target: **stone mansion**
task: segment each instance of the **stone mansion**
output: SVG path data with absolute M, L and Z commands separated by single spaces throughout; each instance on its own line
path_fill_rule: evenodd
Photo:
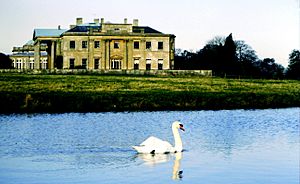
M 9 56 L 13 61 L 14 67 L 18 69 L 81 69 L 122 70 L 168 70 L 173 69 L 174 65 L 175 39 L 175 35 L 162 33 L 148 26 L 139 26 L 138 20 L 134 18 L 133 23 L 129 23 L 125 18 L 123 23 L 114 23 L 104 22 L 104 18 L 98 19 L 94 19 L 94 23 L 83 23 L 83 18 L 76 18 L 76 25 L 70 25 L 70 29 L 61 29 L 59 25 L 57 29 L 34 29 L 33 35 L 33 39 L 27 43 L 22 47 L 13 47 L 13 54 Z

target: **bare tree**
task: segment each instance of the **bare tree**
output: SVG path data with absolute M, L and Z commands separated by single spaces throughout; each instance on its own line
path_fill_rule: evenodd
M 215 36 L 214 38 L 208 41 L 207 40 L 207 45 L 212 45 L 223 46 L 225 43 L 226 37 L 222 36 Z

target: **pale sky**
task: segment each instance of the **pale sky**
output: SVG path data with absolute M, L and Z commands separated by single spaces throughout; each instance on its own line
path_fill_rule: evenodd
M 260 59 L 269 58 L 274 58 L 276 62 L 286 67 L 288 64 L 288 57 L 292 50 L 300 48 L 300 0 L 186 0 L 77 0 L 1 0 L 0 5 L 0 20 L 1 24 L 0 35 L 0 52 L 10 54 L 13 46 L 21 46 L 31 39 L 35 28 L 57 28 L 59 24 L 64 29 L 68 29 L 70 24 L 75 24 L 77 17 L 82 17 L 84 23 L 93 22 L 94 18 L 103 18 L 107 21 L 115 23 L 123 23 L 125 17 L 131 24 L 133 19 L 139 19 L 139 25 L 144 26 L 148 26 L 164 33 L 173 34 L 176 36 L 176 48 L 196 51 L 202 48 L 208 41 L 216 36 L 227 36 L 232 32 L 234 40 L 243 40 L 255 50 Z

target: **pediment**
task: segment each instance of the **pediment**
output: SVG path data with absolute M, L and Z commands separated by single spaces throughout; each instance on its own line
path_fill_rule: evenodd
M 109 59 L 122 60 L 123 58 L 123 56 L 119 55 L 113 55 L 109 57 L 111 58 Z

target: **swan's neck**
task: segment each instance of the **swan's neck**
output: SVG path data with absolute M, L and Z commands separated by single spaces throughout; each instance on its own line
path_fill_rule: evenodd
M 173 134 L 175 143 L 175 151 L 180 152 L 182 151 L 182 142 L 178 129 L 174 127 L 172 127 Z

